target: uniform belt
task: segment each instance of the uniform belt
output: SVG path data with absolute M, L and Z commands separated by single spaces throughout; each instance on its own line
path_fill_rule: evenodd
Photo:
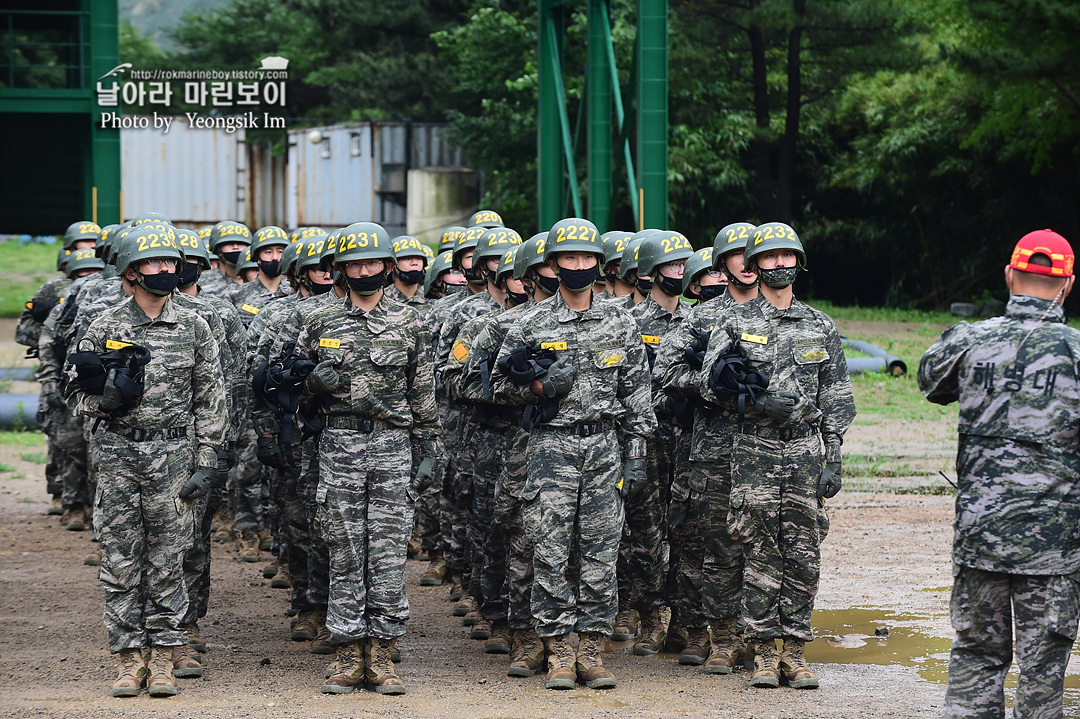
M 340 416 L 329 416 L 325 418 L 323 423 L 326 428 L 335 429 L 343 429 L 357 431 L 364 433 L 370 433 L 376 430 L 384 430 L 393 427 L 387 421 L 364 417 Z
M 133 427 L 115 422 L 108 422 L 105 430 L 136 442 L 160 440 L 169 440 L 185 438 L 188 432 L 187 426 L 180 426 L 156 429 L 146 429 Z
M 777 427 L 749 424 L 743 424 L 738 428 L 739 433 L 770 439 L 778 439 L 782 441 L 789 441 L 804 438 L 818 433 L 817 427 L 809 425 L 799 425 L 783 427 Z
M 614 422 L 608 421 L 599 421 L 590 423 L 582 423 L 569 426 L 560 426 L 542 425 L 540 426 L 551 430 L 570 434 L 574 434 L 580 437 L 587 437 L 609 431 L 614 430 L 615 426 Z

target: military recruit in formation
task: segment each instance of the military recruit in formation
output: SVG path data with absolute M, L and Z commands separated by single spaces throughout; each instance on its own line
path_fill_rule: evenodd
M 804 658 L 820 574 L 820 546 L 829 529 L 826 502 L 841 489 L 841 446 L 856 413 L 841 340 L 830 318 L 795 298 L 793 286 L 809 259 L 799 235 L 785 223 L 731 223 L 702 250 L 677 231 L 600 232 L 588 219 L 568 218 L 526 240 L 487 209 L 444 231 L 437 250 L 366 221 L 340 228 L 250 229 L 231 219 L 192 232 L 151 211 L 119 226 L 70 225 L 58 262 L 63 276 L 45 283 L 19 320 L 18 337 L 41 362 L 40 421 L 50 440 L 46 480 L 62 527 L 94 534 L 85 563 L 99 565 L 109 648 L 119 663 L 111 695 L 166 697 L 213 668 L 213 631 L 199 628 L 211 612 L 210 548 L 218 541 L 241 563 L 265 562 L 262 575 L 289 593 L 290 640 L 328 658 L 325 671 L 308 678 L 314 692 L 399 694 L 423 679 L 398 669 L 411 621 L 408 591 L 446 591 L 447 607 L 483 653 L 505 656 L 508 681 L 536 680 L 553 690 L 614 688 L 618 681 L 602 660 L 609 641 L 627 642 L 636 658 L 674 651 L 680 664 L 741 686 L 817 688 L 820 679 Z M 959 632 L 948 696 L 957 716 L 978 715 L 1004 677 L 984 669 L 991 650 L 1008 666 L 1008 598 L 1026 597 L 1033 653 L 1046 660 L 1020 680 L 1034 705 L 1057 692 L 1072 633 L 1062 612 L 1052 636 L 1036 636 L 1039 616 L 1070 598 L 1076 520 L 1058 506 L 1072 486 L 1075 338 L 1061 322 L 1060 298 L 1071 288 L 1071 264 L 1035 249 L 1015 256 L 1008 279 L 1015 296 L 1004 322 L 952 329 L 928 354 L 920 377 L 933 401 L 961 401 L 961 485 L 954 620 Z M 1034 512 L 1047 522 L 1039 536 L 1011 523 Z M 407 558 L 423 562 L 418 589 L 405 587 Z M 1014 413 L 998 411 L 1006 396 Z

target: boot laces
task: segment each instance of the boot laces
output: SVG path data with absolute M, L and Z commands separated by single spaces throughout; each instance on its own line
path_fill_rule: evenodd
M 126 653 L 122 656 L 120 664 L 121 673 L 125 675 L 130 675 L 134 676 L 138 668 L 142 667 L 142 662 L 138 652 L 134 652 Z
M 391 665 L 391 658 L 392 652 L 388 641 L 384 640 L 380 640 L 373 653 L 373 659 L 375 664 L 389 666 Z
M 806 662 L 804 656 L 804 646 L 800 643 L 791 643 L 786 647 L 787 661 L 794 666 L 806 666 Z

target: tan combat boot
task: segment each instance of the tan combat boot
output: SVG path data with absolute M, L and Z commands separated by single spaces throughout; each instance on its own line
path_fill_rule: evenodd
M 512 633 L 505 621 L 500 621 L 492 624 L 489 636 L 485 642 L 484 651 L 487 654 L 508 654 L 511 652 L 513 641 Z
M 475 598 L 466 592 L 454 606 L 452 610 L 452 616 L 468 617 L 468 621 L 462 621 L 463 625 L 468 626 L 472 626 L 479 618 L 479 607 Z
M 604 636 L 597 632 L 583 632 L 580 636 L 580 641 L 576 656 L 575 669 L 577 676 L 590 689 L 607 689 L 616 687 L 616 681 L 613 675 L 602 664 L 601 654 Z
M 783 679 L 790 687 L 798 689 L 811 689 L 819 687 L 819 678 L 809 667 L 804 656 L 804 640 L 788 637 L 783 640 L 783 648 L 779 661 L 779 668 Z
M 430 561 L 428 569 L 422 574 L 419 580 L 419 586 L 437 586 L 442 585 L 448 570 L 448 566 L 439 549 L 434 549 L 429 552 Z
M 372 637 L 367 640 L 366 666 L 365 675 L 368 682 L 379 694 L 398 695 L 406 693 L 406 688 L 403 681 L 397 676 L 392 658 L 393 649 L 391 640 Z
M 482 617 L 478 610 L 475 614 L 475 619 L 470 632 L 470 639 L 479 640 L 486 640 L 491 636 L 492 630 L 492 623 Z M 471 611 L 463 620 L 464 625 L 473 614 Z
M 198 624 L 196 622 L 182 626 L 188 635 L 188 645 L 197 652 L 202 653 L 206 653 L 207 647 L 205 640 L 201 636 Z
M 313 609 L 299 612 L 296 623 L 291 627 L 290 638 L 291 641 L 312 641 L 317 638 L 319 631 L 319 613 Z
M 569 635 L 563 635 L 544 638 L 543 642 L 547 652 L 548 671 L 545 683 L 545 687 L 549 689 L 573 689 L 576 685 L 577 673 L 574 668 L 576 661 L 576 654 L 569 640 Z
M 330 641 L 330 633 L 326 625 L 326 616 L 325 612 L 318 612 L 318 629 L 316 637 L 311 642 L 308 649 L 309 653 L 323 655 L 336 653 L 335 647 Z
M 189 645 L 174 647 L 173 658 L 173 665 L 172 676 L 179 678 L 197 678 L 203 676 L 204 667 L 199 660 L 196 651 Z
M 260 539 L 256 532 L 246 531 L 240 531 L 236 549 L 237 553 L 236 558 L 238 561 L 251 563 L 258 562 L 261 556 L 259 547 Z
M 527 630 L 514 630 L 511 654 L 511 662 L 507 670 L 507 675 L 514 677 L 525 677 L 535 675 L 543 662 L 545 654 L 544 644 L 533 629 Z
M 272 579 L 281 569 L 283 566 L 279 557 L 274 557 L 272 562 L 264 567 L 262 571 L 263 578 L 268 579 Z
M 149 677 L 147 685 L 148 693 L 151 697 L 167 697 L 176 695 L 179 691 L 173 674 L 174 664 L 174 652 L 177 647 L 167 646 L 153 646 L 148 663 Z
M 118 675 L 111 688 L 110 693 L 112 697 L 130 697 L 137 696 L 145 683 L 149 672 L 141 649 L 126 649 L 119 652 L 119 658 Z
M 293 585 L 291 575 L 286 565 L 282 564 L 275 576 L 271 579 L 269 584 L 271 588 L 284 589 L 292 589 Z
M 336 661 L 330 665 L 333 672 L 324 682 L 321 688 L 322 693 L 335 694 L 349 694 L 364 680 L 365 665 L 363 649 L 359 641 L 344 643 L 336 646 Z
M 66 523 L 61 520 L 65 527 L 69 531 L 85 531 L 88 527 L 90 523 L 90 519 L 88 511 L 86 507 L 80 507 L 73 509 L 69 509 L 64 516 L 68 518 Z
M 101 566 L 101 551 L 99 547 L 95 547 L 83 560 L 83 565 L 94 566 Z
M 628 602 L 619 602 L 618 611 L 614 620 L 612 634 L 608 637 L 612 641 L 631 641 L 637 638 L 638 634 L 638 623 L 636 611 L 630 607 Z
M 270 552 L 273 547 L 273 537 L 268 529 L 262 529 L 257 532 L 259 540 L 259 549 L 264 552 Z
M 693 628 L 687 629 L 687 641 L 679 656 L 678 663 L 682 665 L 688 665 L 701 666 L 710 656 L 710 642 L 708 630 L 704 628 Z
M 776 649 L 775 640 L 760 640 L 750 645 L 754 654 L 754 668 L 749 683 L 750 687 L 774 688 L 779 686 L 779 654 Z
M 53 497 L 46 513 L 47 516 L 62 516 L 64 512 L 60 497 Z
M 229 515 L 224 507 L 221 507 L 215 515 L 215 525 L 212 529 L 211 539 L 216 543 L 222 543 L 231 542 L 235 538 L 233 526 L 234 522 L 233 518 Z
M 659 609 L 655 609 L 641 616 L 641 636 L 633 646 L 632 654 L 639 656 L 649 656 L 654 655 L 661 651 L 664 645 L 666 637 L 666 632 L 663 626 Z
M 737 632 L 737 618 L 733 618 L 718 620 L 710 620 L 710 625 L 712 632 L 712 639 L 710 645 L 710 655 L 705 663 L 703 668 L 706 673 L 721 674 L 728 674 L 732 672 L 737 662 L 740 649 L 740 639 Z
M 467 591 L 462 573 L 450 571 L 450 586 L 449 601 L 454 602 L 460 601 Z M 455 616 L 464 616 L 460 615 L 455 614 Z
M 687 646 L 689 639 L 689 632 L 683 627 L 679 618 L 677 610 L 669 610 L 670 617 L 666 625 L 667 629 L 664 647 L 664 651 L 672 653 L 681 653 Z

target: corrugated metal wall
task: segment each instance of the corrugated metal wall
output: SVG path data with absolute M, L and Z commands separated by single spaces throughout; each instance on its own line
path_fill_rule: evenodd
M 242 129 L 230 134 L 220 130 L 189 129 L 183 117 L 174 118 L 168 133 L 153 128 L 121 130 L 121 185 L 123 190 L 122 221 L 149 211 L 162 212 L 178 225 L 195 227 L 220 221 L 245 217 L 247 154 L 244 143 L 245 134 Z
M 287 157 L 283 154 L 273 156 L 273 145 L 270 141 L 248 144 L 249 172 L 246 196 L 247 200 L 245 218 L 246 224 L 253 228 L 269 225 L 287 226 L 287 208 L 286 199 L 287 180 L 286 163 Z

